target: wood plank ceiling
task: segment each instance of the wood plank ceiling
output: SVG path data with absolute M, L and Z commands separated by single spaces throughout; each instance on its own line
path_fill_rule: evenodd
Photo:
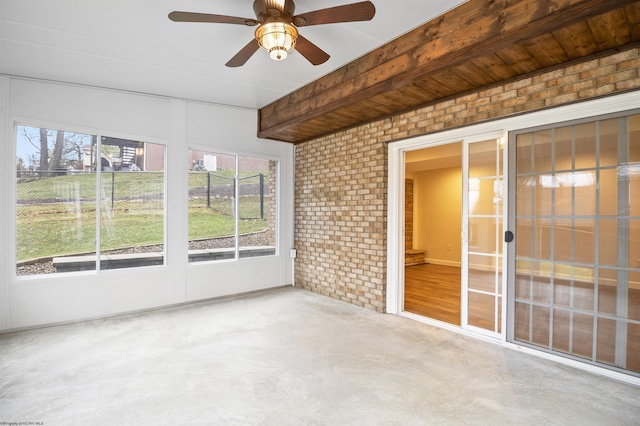
M 640 0 L 472 0 L 351 63 L 260 109 L 258 137 L 298 143 L 420 107 L 441 100 L 526 75 L 544 72 L 567 63 L 584 60 L 614 51 L 627 49 L 640 44 Z

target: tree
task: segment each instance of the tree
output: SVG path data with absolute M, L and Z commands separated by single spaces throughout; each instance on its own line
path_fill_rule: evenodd
M 16 166 L 17 176 L 19 177 L 23 175 L 24 174 L 22 174 L 25 168 L 25 166 L 24 162 L 22 158 L 17 157 L 16 160 Z
M 49 170 L 53 171 L 61 169 L 61 161 L 64 147 L 65 143 L 65 131 L 56 131 L 56 135 L 54 149 L 50 164 L 49 165 Z
M 39 170 L 48 170 L 49 168 L 48 164 L 49 160 L 48 145 L 48 130 L 45 128 L 39 128 L 40 142 L 40 163 Z
M 39 170 L 41 177 L 55 176 L 63 170 L 82 170 L 84 163 L 85 146 L 95 140 L 95 136 L 79 133 L 43 128 L 18 126 L 17 157 L 22 159 L 22 165 L 32 170 Z
M 83 157 L 84 153 L 83 146 L 87 141 L 87 135 L 75 133 L 67 133 L 65 135 L 65 142 L 62 157 L 65 160 L 67 168 L 82 170 L 83 164 Z
M 81 170 L 83 165 L 84 147 L 89 141 L 89 135 L 43 128 L 25 127 L 19 126 L 18 151 L 23 167 L 27 167 L 32 170 L 47 171 L 58 171 L 69 168 Z M 50 174 L 43 174 L 44 178 Z

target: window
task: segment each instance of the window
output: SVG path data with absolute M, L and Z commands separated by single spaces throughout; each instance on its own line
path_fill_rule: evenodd
M 276 182 L 277 162 L 267 159 L 246 157 L 203 151 L 189 150 L 189 262 L 211 261 L 270 255 L 275 254 Z
M 124 268 L 160 264 L 164 262 L 164 145 L 98 136 L 60 130 L 22 126 L 18 126 L 16 148 L 16 269 L 19 276 L 88 270 Z
M 165 158 L 163 145 L 126 140 L 102 137 L 101 150 L 101 160 L 106 164 L 101 168 L 100 191 L 101 198 L 100 221 L 100 237 L 101 269 L 111 269 L 164 264 L 164 174 Z

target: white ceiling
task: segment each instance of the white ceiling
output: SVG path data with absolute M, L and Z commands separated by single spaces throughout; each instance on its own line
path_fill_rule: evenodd
M 0 0 L 0 73 L 61 81 L 189 99 L 250 108 L 259 108 L 313 81 L 460 4 L 464 0 L 372 0 L 376 7 L 376 15 L 372 21 L 304 27 L 299 32 L 332 56 L 321 66 L 313 66 L 296 52 L 280 63 L 270 60 L 267 53 L 260 49 L 242 68 L 227 68 L 224 64 L 253 38 L 254 28 L 240 25 L 172 22 L 166 16 L 173 10 L 207 13 L 253 18 L 252 0 Z M 296 14 L 354 2 L 359 0 L 296 0 Z

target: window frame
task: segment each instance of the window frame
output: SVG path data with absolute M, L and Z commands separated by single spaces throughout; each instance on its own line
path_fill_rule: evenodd
M 12 267 L 12 277 L 16 282 L 33 280 L 52 279 L 56 277 L 65 277 L 109 274 L 118 273 L 115 271 L 128 271 L 149 268 L 167 268 L 168 264 L 168 194 L 168 161 L 169 141 L 143 135 L 136 135 L 70 124 L 24 117 L 11 116 L 9 122 L 10 153 L 12 157 L 11 186 L 9 196 L 11 196 L 11 213 L 13 220 L 8 237 L 12 242 L 9 249 Z M 102 171 L 96 170 L 95 197 L 96 208 L 95 215 L 96 232 L 95 237 L 95 269 L 78 271 L 72 271 L 49 274 L 42 274 L 18 275 L 17 266 L 17 235 L 18 231 L 17 220 L 17 154 L 18 132 L 19 127 L 24 127 L 37 129 L 44 128 L 52 130 L 95 136 L 97 141 L 96 149 L 100 149 L 104 137 L 109 138 L 136 141 L 163 146 L 164 152 L 163 181 L 163 254 L 162 265 L 147 265 L 136 267 L 100 269 L 101 257 L 101 226 L 102 202 L 100 195 L 102 180 Z
M 279 245 L 280 241 L 281 175 L 281 163 L 282 159 L 271 155 L 267 155 L 259 153 L 248 152 L 240 150 L 236 151 L 213 146 L 194 144 L 188 143 L 186 149 L 188 159 L 189 153 L 193 151 L 203 152 L 235 157 L 234 192 L 234 211 L 236 212 L 234 228 L 234 257 L 231 259 L 217 259 L 201 261 L 191 261 L 187 255 L 187 261 L 188 267 L 199 267 L 224 263 L 244 262 L 262 258 L 272 257 L 276 257 L 280 255 L 280 249 Z M 274 184 L 275 186 L 273 195 L 275 208 L 273 220 L 274 248 L 273 253 L 256 256 L 241 256 L 240 251 L 241 247 L 240 242 L 240 219 L 239 215 L 240 209 L 240 159 L 245 158 L 263 160 L 271 162 L 275 162 L 275 177 Z M 187 229 L 189 226 L 189 214 L 187 210 Z M 187 244 L 191 241 L 187 233 Z M 185 192 L 188 194 L 189 188 L 187 187 Z M 187 175 L 191 169 L 187 169 L 186 171 Z M 187 176 L 187 185 L 189 180 Z

